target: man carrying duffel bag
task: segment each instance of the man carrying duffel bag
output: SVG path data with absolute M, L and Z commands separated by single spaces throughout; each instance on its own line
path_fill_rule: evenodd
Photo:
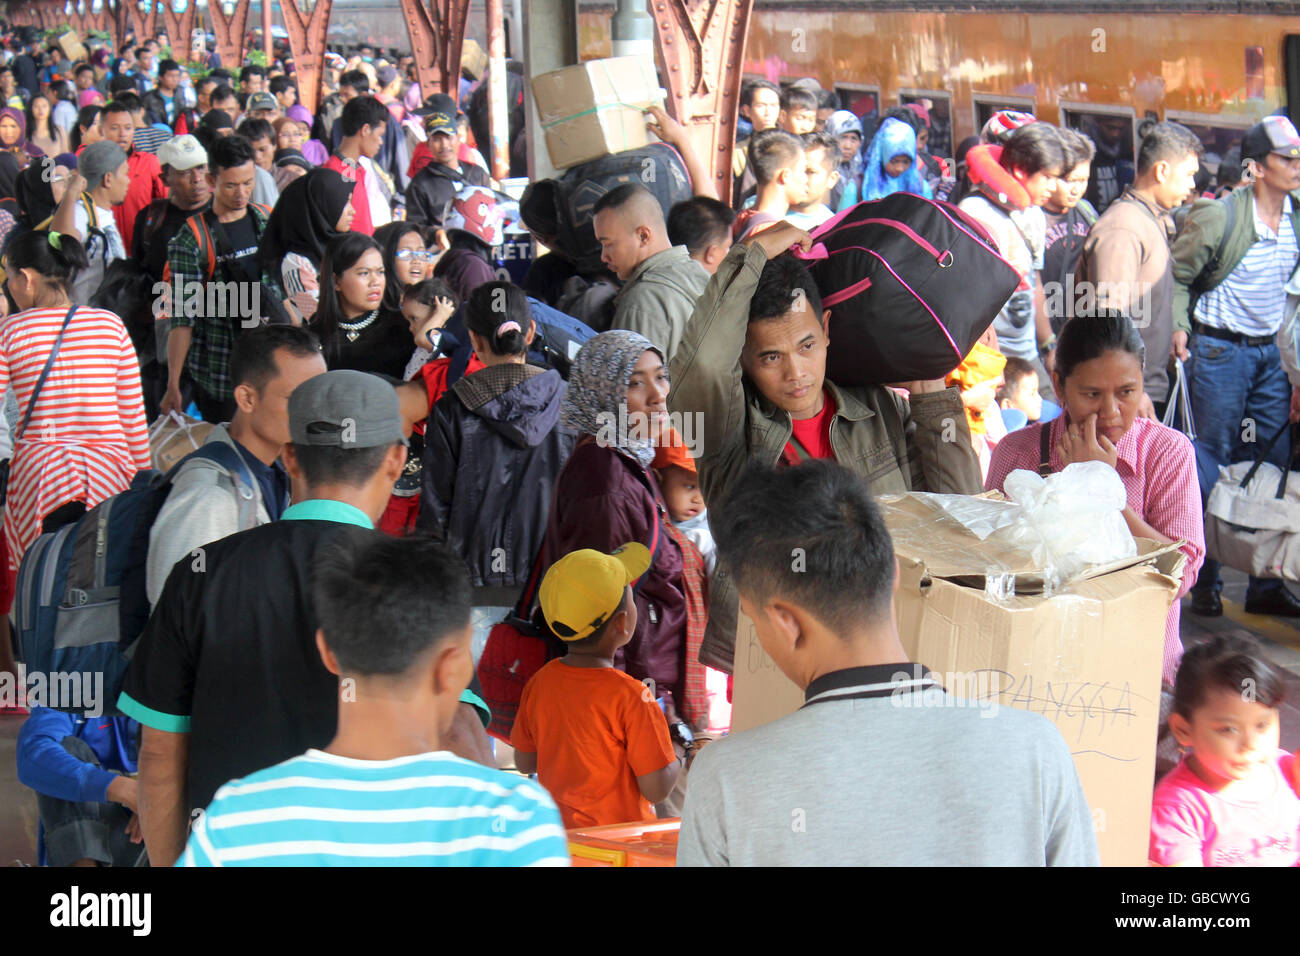
M 869 480 L 875 495 L 919 491 L 975 495 L 982 490 L 979 466 L 971 444 L 959 392 L 939 379 L 907 383 L 910 400 L 881 385 L 838 386 L 826 379 L 827 339 L 821 296 L 807 268 L 786 250 L 796 244 L 810 250 L 811 236 L 783 222 L 732 248 L 703 292 L 671 364 L 670 411 L 694 417 L 698 446 L 695 457 L 707 508 L 719 506 L 751 460 L 770 466 L 831 457 Z M 712 580 L 708 625 L 700 655 L 702 663 L 732 673 L 738 601 L 734 583 L 720 570 Z
M 1256 578 L 1300 582 L 1300 480 L 1290 479 L 1300 443 L 1300 425 L 1288 421 L 1261 449 L 1254 462 L 1242 462 L 1220 467 L 1218 480 L 1212 490 L 1206 506 L 1205 525 L 1207 553 L 1223 564 L 1242 570 Z M 1285 444 L 1283 436 L 1290 432 L 1287 468 L 1282 469 L 1268 461 L 1275 447 Z

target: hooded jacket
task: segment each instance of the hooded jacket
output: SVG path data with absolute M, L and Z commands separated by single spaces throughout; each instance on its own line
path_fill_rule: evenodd
M 441 228 L 449 206 L 461 188 L 467 185 L 490 186 L 490 181 L 487 172 L 471 164 L 462 163 L 459 170 L 454 170 L 444 164 L 431 162 L 418 172 L 411 180 L 406 192 L 407 219 L 423 226 Z
M 474 590 L 474 606 L 513 606 L 528 579 L 546 530 L 553 488 L 577 438 L 572 431 L 558 427 L 566 386 L 558 372 L 527 365 L 505 364 L 486 367 L 459 379 L 435 405 L 426 433 L 422 500 L 417 527 L 450 544 L 466 561 Z

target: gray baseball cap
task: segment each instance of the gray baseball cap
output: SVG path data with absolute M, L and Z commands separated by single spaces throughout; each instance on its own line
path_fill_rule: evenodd
M 257 110 L 276 110 L 278 107 L 278 103 L 274 95 L 268 92 L 259 92 L 250 95 L 247 101 L 247 109 L 250 113 Z
M 353 370 L 334 370 L 314 377 L 297 386 L 290 396 L 288 407 L 291 442 L 296 445 L 325 446 L 360 449 L 408 442 L 403 432 L 399 401 L 394 387 L 375 375 Z
M 118 169 L 128 161 L 127 154 L 114 141 L 102 140 L 84 148 L 78 159 L 78 171 L 86 179 L 88 189 L 96 189 L 101 185 L 105 175 Z

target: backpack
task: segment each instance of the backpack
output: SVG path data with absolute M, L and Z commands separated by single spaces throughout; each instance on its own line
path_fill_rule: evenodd
M 1091 203 L 1084 199 L 1080 199 L 1076 205 L 1090 229 L 1097 221 L 1100 216 Z
M 634 183 L 643 185 L 652 192 L 662 208 L 665 218 L 675 203 L 692 198 L 692 186 L 684 162 L 674 147 L 663 143 L 653 143 L 644 147 L 602 157 L 569 169 L 558 180 L 541 180 L 530 185 L 519 203 L 522 211 L 535 204 L 545 211 L 544 216 L 549 221 L 552 208 L 557 231 L 557 249 L 574 262 L 580 273 L 604 271 L 600 245 L 595 239 L 592 207 L 605 194 L 619 185 Z
M 12 617 L 19 645 L 19 656 L 30 672 L 45 673 L 52 688 L 58 675 L 101 675 L 104 713 L 117 714 L 116 703 L 124 675 L 151 611 L 145 587 L 150 530 L 169 493 L 174 476 L 187 462 L 198 462 L 228 477 L 236 488 L 241 530 L 255 526 L 257 518 L 257 484 L 236 448 L 223 442 L 211 442 L 190 454 L 166 474 L 153 470 L 138 472 L 129 489 L 105 500 L 74 522 L 39 537 L 22 557 L 16 581 Z M 78 713 L 91 709 L 91 701 L 78 694 L 79 705 L 66 699 L 48 702 L 57 709 Z M 65 687 L 70 677 L 59 676 L 56 681 Z
M 1190 299 L 1188 311 L 1189 318 L 1193 317 L 1196 304 L 1200 297 L 1215 287 L 1218 283 L 1212 280 L 1221 267 L 1223 254 L 1235 224 L 1236 210 L 1232 192 L 1225 196 L 1214 200 L 1197 201 L 1192 208 L 1203 208 L 1211 202 L 1221 203 L 1225 211 L 1225 223 L 1223 232 L 1213 254 L 1190 284 Z
M 596 334 L 594 330 L 579 320 L 545 304 L 536 298 L 528 297 L 531 316 L 536 325 L 536 333 L 528 355 L 528 363 L 544 368 L 557 370 L 566 381 L 574 358 L 582 345 Z M 465 328 L 462 305 L 445 324 L 439 350 L 451 359 L 447 377 L 448 388 L 463 376 L 473 351 Z
M 860 203 L 830 219 L 812 233 L 813 245 L 808 254 L 795 250 L 795 255 L 806 260 L 822 298 L 823 307 L 830 309 L 827 377 L 843 387 L 942 378 L 958 366 L 997 316 L 1022 281 L 1019 272 L 999 254 L 995 242 L 978 221 L 952 205 L 905 193 L 895 193 L 876 201 Z

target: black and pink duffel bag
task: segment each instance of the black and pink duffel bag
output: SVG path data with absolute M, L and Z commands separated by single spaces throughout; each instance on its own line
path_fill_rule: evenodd
M 830 311 L 827 375 L 835 383 L 848 386 L 943 378 L 960 364 L 1021 282 L 1017 270 L 999 255 L 995 242 L 981 224 L 952 205 L 901 192 L 876 201 L 864 202 L 843 211 L 812 232 L 813 246 L 809 253 L 794 252 L 806 261 L 827 307 Z

